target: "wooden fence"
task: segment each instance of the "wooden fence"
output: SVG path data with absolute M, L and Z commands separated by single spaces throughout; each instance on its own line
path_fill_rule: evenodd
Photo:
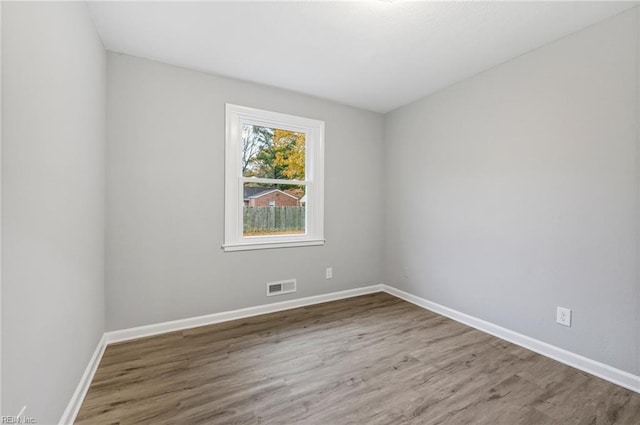
M 243 211 L 244 234 L 278 232 L 290 231 L 295 232 L 305 232 L 305 207 L 245 207 Z

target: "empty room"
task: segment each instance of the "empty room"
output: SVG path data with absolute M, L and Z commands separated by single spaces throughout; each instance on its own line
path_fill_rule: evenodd
M 80 425 L 190 424 L 415 425 L 640 425 L 640 7 L 638 2 L 486 2 L 372 1 L 180 1 L 1 1 L 0 423 Z

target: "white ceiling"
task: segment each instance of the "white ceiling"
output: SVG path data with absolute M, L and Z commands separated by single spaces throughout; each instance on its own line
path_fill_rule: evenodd
M 637 2 L 444 2 L 374 1 L 352 2 L 92 2 L 89 6 L 98 31 L 107 49 L 220 75 L 256 82 L 291 90 L 378 112 L 387 112 L 622 11 L 635 6 Z

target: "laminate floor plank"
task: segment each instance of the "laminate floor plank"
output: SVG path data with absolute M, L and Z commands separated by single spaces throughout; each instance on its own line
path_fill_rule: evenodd
M 640 425 L 640 395 L 383 293 L 363 296 L 155 336 L 108 346 L 76 420 L 79 425 L 198 424 L 341 425 L 458 425 L 462 424 L 493 425 Z

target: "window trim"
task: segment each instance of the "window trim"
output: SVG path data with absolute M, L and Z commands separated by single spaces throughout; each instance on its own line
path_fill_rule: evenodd
M 225 191 L 224 242 L 222 247 L 225 252 L 277 248 L 324 245 L 324 122 L 318 120 L 231 104 L 227 102 L 225 120 Z M 242 148 L 242 127 L 245 123 L 306 133 L 305 168 L 305 181 L 291 180 L 259 179 L 261 182 L 287 184 L 301 183 L 305 185 L 307 198 L 306 209 L 306 234 L 255 236 L 246 236 L 242 235 L 243 221 L 243 193 L 244 183 L 257 180 L 242 176 L 241 156 Z

